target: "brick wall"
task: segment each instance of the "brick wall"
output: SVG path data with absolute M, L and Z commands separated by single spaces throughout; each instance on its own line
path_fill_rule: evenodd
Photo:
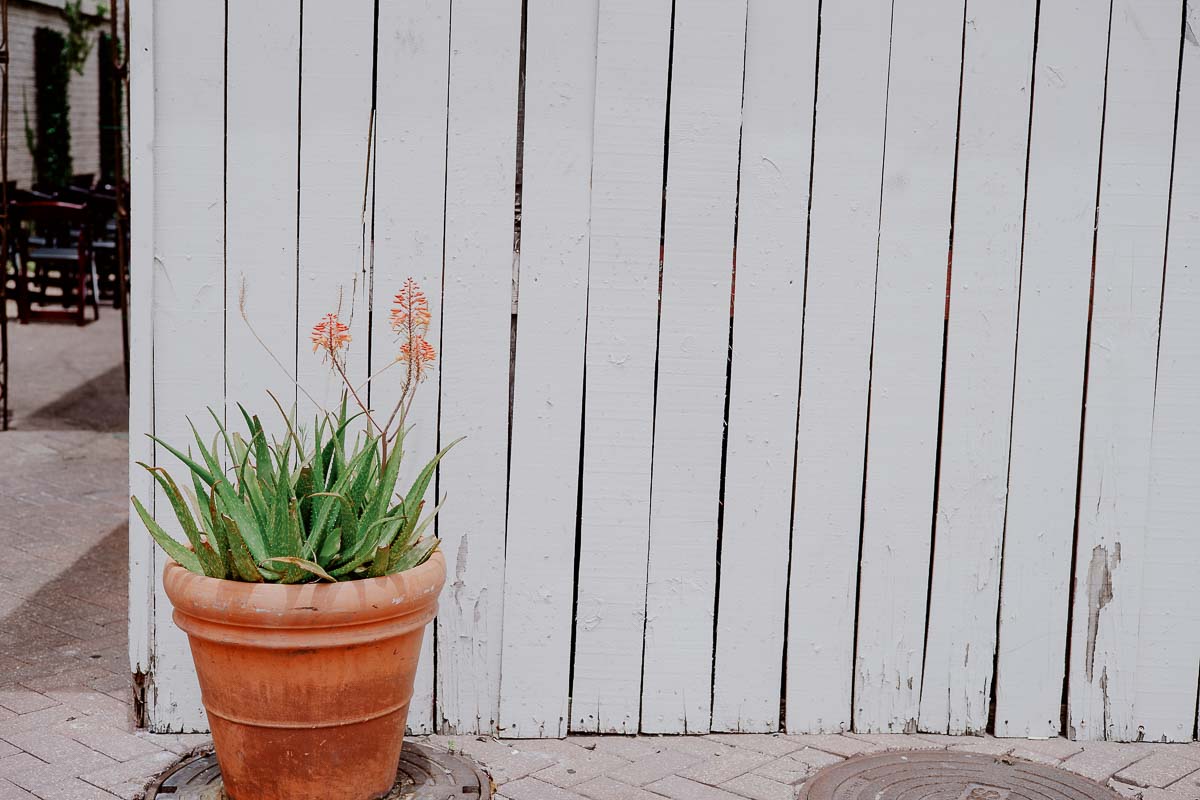
M 12 0 L 9 4 L 9 34 L 10 56 L 9 79 L 9 127 L 8 168 L 9 180 L 16 180 L 21 188 L 28 188 L 33 180 L 33 158 L 26 145 L 25 130 L 26 110 L 31 127 L 36 125 L 36 109 L 33 40 L 36 27 L 49 27 L 66 35 L 67 26 L 61 11 L 61 3 Z M 71 112 L 71 146 L 74 173 L 96 173 L 99 169 L 99 74 L 97 50 L 95 46 L 90 54 L 82 75 L 73 73 L 69 93 Z

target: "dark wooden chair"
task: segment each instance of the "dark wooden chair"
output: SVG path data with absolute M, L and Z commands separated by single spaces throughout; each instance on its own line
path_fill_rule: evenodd
M 86 324 L 86 306 L 91 304 L 96 320 L 99 316 L 98 292 L 92 243 L 92 215 L 86 205 L 55 201 L 35 200 L 9 204 L 14 237 L 15 291 L 20 323 L 27 323 L 34 319 L 69 319 L 80 325 Z M 45 306 L 60 306 L 52 311 Z

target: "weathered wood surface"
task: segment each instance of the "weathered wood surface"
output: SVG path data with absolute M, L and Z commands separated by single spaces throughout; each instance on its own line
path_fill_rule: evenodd
M 642 731 L 657 733 L 706 733 L 710 727 L 717 546 L 732 280 L 739 141 L 746 16 L 746 0 L 705 0 L 675 7 L 659 331 L 642 696 Z
M 1092 257 L 1109 17 L 1108 4 L 1083 0 L 1079 3 L 1042 5 L 1040 12 L 1030 139 L 1009 474 L 996 679 L 996 734 L 1003 736 L 1059 736 L 1060 730 L 1077 480 Z
M 963 47 L 964 56 L 945 365 L 941 447 L 929 615 L 919 717 L 920 730 L 958 734 L 984 731 L 988 723 L 996 638 L 1007 481 L 1018 304 L 1036 2 L 968 2 Z
M 140 433 L 187 441 L 186 418 L 262 405 L 268 387 L 307 415 L 336 400 L 337 384 L 309 350 L 310 325 L 339 302 L 355 328 L 349 372 L 360 381 L 395 358 L 387 310 L 403 278 L 417 278 L 431 302 L 439 361 L 413 407 L 404 478 L 453 437 L 468 436 L 444 463 L 427 499 L 449 497 L 437 528 L 451 573 L 437 623 L 427 631 L 409 719 L 412 731 L 545 737 L 580 732 L 984 730 L 994 701 L 996 734 L 1175 741 L 1193 737 L 1200 653 L 1194 572 L 1200 467 L 1193 415 L 1200 402 L 1197 173 L 1188 147 L 1200 134 L 1196 11 L 1175 0 L 870 3 L 626 0 L 303 5 L 294 0 L 235 5 L 215 15 L 174 0 L 135 3 L 132 100 L 133 299 L 131 461 L 170 463 Z M 162 562 L 136 524 L 130 536 L 130 665 L 147 676 L 152 728 L 189 731 L 205 725 L 188 653 L 157 584 Z M 393 404 L 402 376 L 385 371 L 365 389 L 375 409 Z M 130 489 L 153 499 L 153 485 L 135 467 Z M 246 311 L 271 356 L 240 318 L 244 282 Z
M 1178 2 L 1114 3 L 1110 29 L 1086 396 L 1077 522 L 1075 581 L 1068 684 L 1068 722 L 1077 738 L 1136 740 L 1139 732 L 1134 716 L 1143 588 L 1146 584 L 1146 549 L 1152 434 L 1155 416 L 1163 278 L 1179 58 L 1180 8 Z
M 963 4 L 955 0 L 896 5 L 893 11 L 887 116 L 869 395 L 854 701 L 855 730 L 893 732 L 914 731 L 919 711 L 932 533 L 942 367 L 946 280 L 950 234 L 963 29 Z
M 786 728 L 790 733 L 850 730 L 866 422 L 874 299 L 892 4 L 881 0 L 855 9 L 843 4 L 823 5 L 821 19 L 799 413 L 787 642 Z
M 804 297 L 804 278 L 816 60 L 817 3 L 752 0 L 748 9 L 734 313 L 731 354 L 720 574 L 723 601 L 719 603 L 715 649 L 712 724 L 713 730 L 770 732 L 778 729 L 791 526 L 792 491 Z
M 631 734 L 639 730 L 653 432 L 665 122 L 672 10 L 670 0 L 604 0 L 599 10 L 591 188 L 590 249 L 580 521 L 571 731 Z

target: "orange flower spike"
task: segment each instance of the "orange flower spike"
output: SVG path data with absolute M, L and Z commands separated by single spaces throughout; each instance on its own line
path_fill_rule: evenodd
M 436 360 L 436 350 L 427 340 L 420 336 L 415 336 L 410 340 L 405 342 L 400 349 L 400 358 L 411 365 L 412 374 L 416 381 L 422 381 L 426 376 L 427 366 Z
M 348 326 L 340 322 L 336 313 L 328 313 L 312 329 L 311 338 L 313 345 L 313 352 L 324 350 L 324 357 L 336 358 L 339 351 L 348 346 L 352 339 Z
M 393 330 L 411 337 L 422 335 L 431 323 L 431 314 L 426 296 L 413 279 L 409 277 L 405 281 L 400 291 L 395 295 L 390 317 L 390 323 Z

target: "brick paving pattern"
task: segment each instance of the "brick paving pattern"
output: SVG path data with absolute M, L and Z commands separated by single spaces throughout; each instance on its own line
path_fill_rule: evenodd
M 90 800 L 139 797 L 148 781 L 184 754 L 210 741 L 203 735 L 152 735 L 134 730 L 126 649 L 126 437 L 116 314 L 108 312 L 100 323 L 81 330 L 70 326 L 13 327 L 13 430 L 0 436 L 0 756 L 0 800 Z M 1121 744 L 926 735 L 785 735 L 717 734 L 687 737 L 574 736 L 564 741 L 498 741 L 489 737 L 426 736 L 428 745 L 473 756 L 490 771 L 504 800 L 789 800 L 816 770 L 856 754 L 897 749 L 942 748 L 1008 755 L 1058 766 L 1108 784 L 1127 797 L 1145 800 L 1200 800 L 1200 745 Z

